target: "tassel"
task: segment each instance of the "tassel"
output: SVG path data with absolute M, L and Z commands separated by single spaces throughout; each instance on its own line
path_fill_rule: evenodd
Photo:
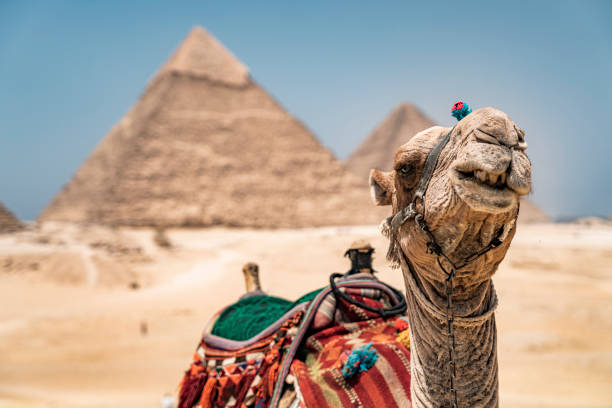
M 403 345 L 409 350 L 410 350 L 410 335 L 409 330 L 404 330 L 397 335 L 396 340 Z
M 278 370 L 278 359 L 280 355 L 279 351 L 277 349 L 273 349 L 268 352 L 264 358 L 263 364 L 260 368 L 259 374 L 261 378 L 261 382 L 257 386 L 256 395 L 259 401 L 267 400 L 268 396 L 272 394 L 269 391 L 271 386 L 273 391 L 275 376 L 274 372 Z
M 237 390 L 239 390 L 238 394 L 236 397 L 236 407 L 243 408 L 243 403 L 249 390 L 255 376 L 254 373 L 245 372 L 240 382 L 237 387 Z
M 181 381 L 179 395 L 179 401 L 178 408 L 191 408 L 198 400 L 204 388 L 204 385 L 207 379 L 207 375 L 202 366 L 193 364 L 190 369 L 185 375 Z
M 472 112 L 471 108 L 469 106 L 466 102 L 461 101 L 457 101 L 453 106 L 451 110 L 451 115 L 457 119 L 457 122 L 461 120 Z
M 359 373 L 369 370 L 375 363 L 377 361 L 378 355 L 376 350 L 371 348 L 372 344 L 371 342 L 361 347 L 352 351 L 342 369 L 342 373 L 345 378 L 350 378 Z
M 279 361 L 276 361 L 268 370 L 266 374 L 267 378 L 267 394 L 270 398 L 273 395 L 275 383 L 276 383 L 277 374 L 279 369 Z
M 395 240 L 391 240 L 389 244 L 389 247 L 386 255 L 386 259 L 391 262 L 395 262 L 396 255 L 395 252 L 396 245 L 395 244 Z
M 391 238 L 391 221 L 393 217 L 389 216 L 383 220 L 379 226 L 379 231 L 380 229 L 381 234 L 387 238 Z
M 204 408 L 212 408 L 213 404 L 215 387 L 218 380 L 212 375 L 207 381 L 202 392 L 202 395 L 200 399 L 199 407 Z
M 379 229 L 382 235 L 389 239 L 389 245 L 388 250 L 386 255 L 386 259 L 391 263 L 390 265 L 391 269 L 399 269 L 400 265 L 396 251 L 397 249 L 395 239 L 392 234 L 391 222 L 394 216 L 389 216 L 383 220 L 379 226 Z
M 399 317 L 395 320 L 394 325 L 395 327 L 398 332 L 402 332 L 408 329 L 409 327 L 409 323 L 406 317 Z

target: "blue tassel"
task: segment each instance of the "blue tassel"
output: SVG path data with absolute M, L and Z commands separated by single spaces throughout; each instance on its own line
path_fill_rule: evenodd
M 457 101 L 453 106 L 451 110 L 451 115 L 457 119 L 459 121 L 472 112 L 472 111 L 468 104 L 467 103 L 462 101 Z
M 371 348 L 372 344 L 371 342 L 361 347 L 352 351 L 342 369 L 342 373 L 345 378 L 350 378 L 359 373 L 366 371 L 374 365 L 378 357 L 377 351 Z

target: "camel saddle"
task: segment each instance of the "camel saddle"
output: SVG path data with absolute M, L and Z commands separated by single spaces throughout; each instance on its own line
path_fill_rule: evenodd
M 332 274 L 329 286 L 310 293 L 294 302 L 258 293 L 245 297 L 218 312 L 209 322 L 197 347 L 191 364 L 180 383 L 179 408 L 204 407 L 304 408 L 309 407 L 410 407 L 410 352 L 408 324 L 405 315 L 406 303 L 402 293 L 377 279 L 370 273 L 348 275 Z

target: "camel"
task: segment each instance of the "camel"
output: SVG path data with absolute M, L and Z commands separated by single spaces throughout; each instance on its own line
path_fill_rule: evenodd
M 377 205 L 391 205 L 393 215 L 383 222 L 382 230 L 390 239 L 388 259 L 402 270 L 406 288 L 411 341 L 411 398 L 415 408 L 453 407 L 497 407 L 499 403 L 498 387 L 497 338 L 494 311 L 497 305 L 497 297 L 491 278 L 506 254 L 516 229 L 520 197 L 531 191 L 531 164 L 525 152 L 524 132 L 502 111 L 491 107 L 475 111 L 464 118 L 452 129 L 436 126 L 421 132 L 397 150 L 392 172 L 371 170 L 369 180 L 372 198 Z
M 412 406 L 418 408 L 455 407 L 495 407 L 499 406 L 497 357 L 496 350 L 497 338 L 494 313 L 498 299 L 491 279 L 505 255 L 515 233 L 519 207 L 519 197 L 531 192 L 531 164 L 526 154 L 525 133 L 503 112 L 494 108 L 482 108 L 464 117 L 452 129 L 436 126 L 420 132 L 397 150 L 392 172 L 371 170 L 369 180 L 371 194 L 375 205 L 390 206 L 392 215 L 382 223 L 382 231 L 389 239 L 388 259 L 402 271 L 405 283 L 407 312 L 409 325 L 396 339 L 400 339 L 403 333 L 409 333 L 410 362 L 405 361 L 405 376 L 410 375 L 410 394 Z M 183 381 L 180 407 L 191 407 L 198 399 L 200 394 L 209 396 L 216 382 L 216 376 L 208 377 L 202 361 L 206 349 L 225 358 L 223 352 L 200 346 Z M 344 276 L 350 279 L 351 271 L 367 272 L 352 276 L 372 276 L 371 260 L 372 248 L 367 243 L 357 242 L 346 252 L 352 262 L 352 269 Z M 249 262 L 243 269 L 247 294 L 261 293 L 258 265 Z M 283 408 L 300 404 L 294 387 L 280 387 L 276 406 Z M 221 347 L 232 343 L 218 338 L 211 345 Z M 410 406 L 396 401 L 384 401 L 384 406 Z M 221 362 L 209 356 L 206 366 L 218 366 Z M 281 333 L 296 332 L 288 326 Z M 275 383 L 282 384 L 284 379 L 280 374 Z M 268 385 L 275 377 L 270 375 L 265 381 Z M 275 355 L 267 353 L 271 365 Z M 295 347 L 302 347 L 298 338 Z

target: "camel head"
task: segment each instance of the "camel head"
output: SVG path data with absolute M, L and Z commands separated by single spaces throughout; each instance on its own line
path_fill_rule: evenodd
M 427 188 L 424 198 L 415 202 L 436 241 L 451 260 L 458 261 L 473 254 L 489 244 L 494 238 L 502 238 L 503 244 L 492 252 L 498 255 L 483 257 L 497 265 L 503 258 L 514 233 L 520 196 L 528 194 L 531 189 L 531 164 L 525 152 L 526 146 L 524 131 L 513 122 L 506 113 L 494 108 L 484 108 L 475 111 L 464 118 L 452 129 L 437 126 L 420 132 L 397 150 L 392 171 L 386 172 L 371 169 L 369 181 L 372 197 L 377 205 L 391 205 L 393 215 L 413 202 L 428 155 L 450 131 L 450 139 L 441 152 Z M 426 237 L 415 222 L 405 222 L 398 231 L 398 239 L 401 249 L 408 258 L 413 259 L 416 265 L 433 262 L 433 257 L 427 256 Z M 445 278 L 438 268 L 428 268 L 432 274 L 428 279 L 440 281 Z M 480 259 L 475 268 L 457 272 L 458 277 L 482 268 L 484 259 Z M 494 270 L 484 275 L 478 278 L 488 279 Z

